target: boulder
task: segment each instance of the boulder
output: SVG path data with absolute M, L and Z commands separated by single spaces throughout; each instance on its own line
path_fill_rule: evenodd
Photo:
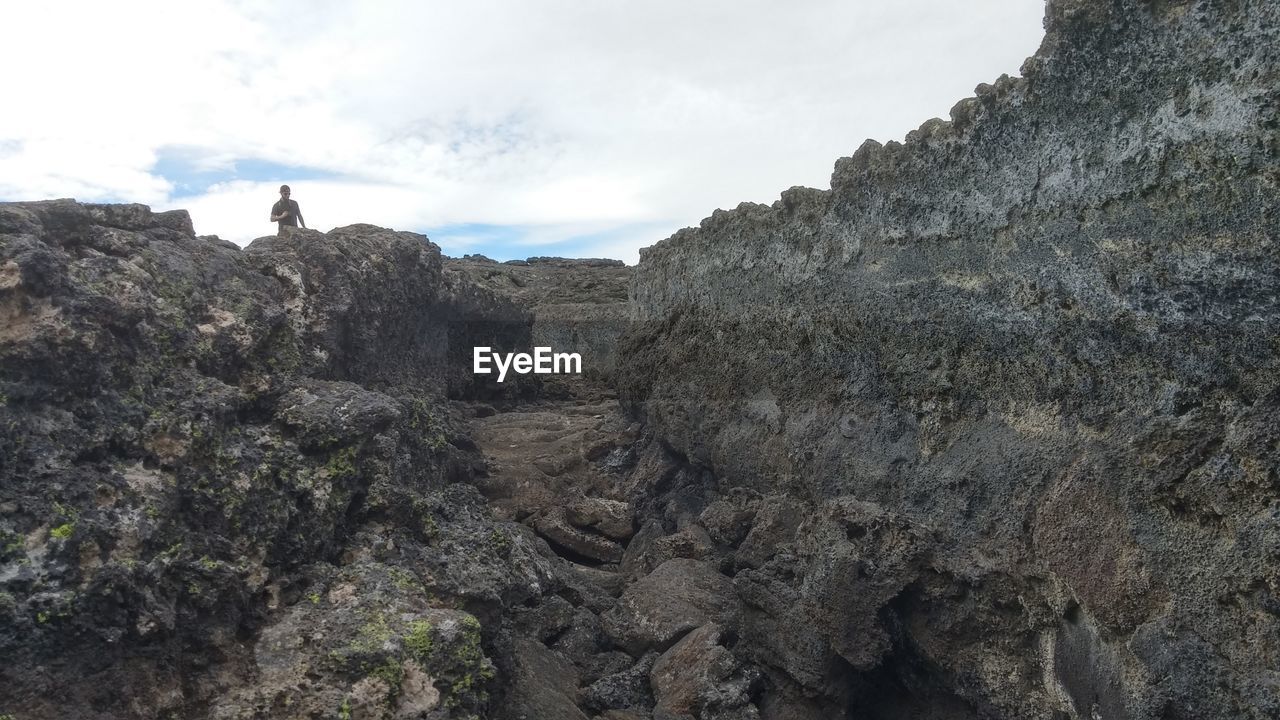
M 552 543 L 581 557 L 603 563 L 616 563 L 622 560 L 624 552 L 622 545 L 601 535 L 581 530 L 570 524 L 565 509 L 561 507 L 552 507 L 531 523 L 536 532 Z
M 592 683 L 581 691 L 581 701 L 583 706 L 598 712 L 614 709 L 633 709 L 642 710 L 653 706 L 653 698 L 649 681 L 649 676 L 658 655 L 651 652 L 622 671 L 601 678 Z
M 587 716 L 576 706 L 577 674 L 572 664 L 560 655 L 537 642 L 517 638 L 513 650 L 512 662 L 514 670 L 502 717 L 512 720 L 587 720 Z
M 721 574 L 710 564 L 690 559 L 674 559 L 666 562 L 625 590 L 617 605 L 603 616 L 605 631 L 612 640 L 636 657 L 651 649 L 661 651 L 669 647 L 685 633 L 709 623 L 716 623 L 728 627 L 735 627 L 741 610 L 731 579 Z
M 625 502 L 600 498 L 583 498 L 566 506 L 566 519 L 573 525 L 579 528 L 594 530 L 615 540 L 624 541 L 631 537 L 634 533 L 631 507 Z

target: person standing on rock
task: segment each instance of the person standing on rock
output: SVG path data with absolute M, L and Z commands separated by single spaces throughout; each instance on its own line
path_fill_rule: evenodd
M 286 234 L 286 227 L 306 227 L 298 203 L 290 198 L 291 190 L 288 185 L 282 185 L 279 190 L 281 199 L 272 206 L 270 220 L 278 223 L 278 234 L 282 236 Z

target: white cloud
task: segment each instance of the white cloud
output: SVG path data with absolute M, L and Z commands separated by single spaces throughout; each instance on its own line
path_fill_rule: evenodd
M 198 230 L 243 242 L 272 231 L 265 212 L 276 198 L 274 177 L 223 183 L 196 197 L 174 198 L 175 186 L 151 171 L 163 148 L 190 148 L 212 167 L 247 158 L 326 171 L 334 180 L 289 179 L 310 223 L 325 228 L 358 220 L 408 230 L 477 223 L 540 228 L 526 240 L 556 239 L 578 228 L 665 227 L 653 236 L 600 241 L 612 253 L 634 259 L 635 249 L 740 201 L 769 202 L 790 185 L 827 186 L 833 162 L 868 138 L 896 139 L 1004 72 L 1013 73 L 1039 42 L 1041 9 L 1037 3 L 905 1 L 892 5 L 844 0 L 625 3 L 620 0 L 485 0 L 477 2 L 210 2 L 24 3 L 5 9 L 12 32 L 0 48 L 0 62 L 8 69 L 6 96 L 22 99 L 0 115 L 0 199 L 76 196 L 83 200 L 121 200 L 192 209 Z

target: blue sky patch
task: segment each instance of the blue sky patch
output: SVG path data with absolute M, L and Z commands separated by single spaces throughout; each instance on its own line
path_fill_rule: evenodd
M 255 182 L 278 182 L 285 183 L 340 178 L 340 174 L 320 169 L 284 164 L 256 158 L 222 159 L 202 149 L 172 146 L 159 149 L 157 158 L 151 169 L 151 173 L 162 177 L 173 185 L 173 198 L 180 198 L 200 195 L 216 184 L 237 180 Z
M 559 237 L 544 227 L 515 225 L 473 224 L 450 225 L 420 230 L 441 247 L 443 253 L 454 258 L 467 254 L 481 254 L 498 261 L 541 256 L 580 257 L 612 257 L 600 248 L 631 240 L 638 236 L 652 236 L 652 240 L 644 244 L 652 244 L 670 235 L 677 229 L 668 223 L 630 223 L 589 233 L 574 233 L 570 227 Z M 545 243 L 533 239 L 547 237 Z
M 436 228 L 427 228 L 420 230 L 439 246 L 445 254 L 454 257 L 460 257 L 465 254 L 482 254 L 496 260 L 523 259 L 525 256 L 511 250 L 518 247 L 520 240 L 527 235 L 529 229 L 518 225 L 504 225 L 473 223 L 447 225 Z

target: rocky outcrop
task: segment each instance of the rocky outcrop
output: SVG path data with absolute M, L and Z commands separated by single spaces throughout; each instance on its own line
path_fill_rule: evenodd
M 744 204 L 643 251 L 631 288 L 638 323 L 621 348 L 618 377 L 623 399 L 677 455 L 677 467 L 636 500 L 667 533 L 702 527 L 746 608 L 734 652 L 762 669 L 761 717 L 908 717 L 1263 718 L 1278 714 L 1280 546 L 1277 422 L 1280 418 L 1279 134 L 1280 9 L 1272 3 L 1050 1 L 1044 43 L 1017 79 L 1003 78 L 895 144 L 868 143 L 836 166 L 830 191 L 791 189 L 771 206 Z
M 618 305 L 620 264 L 537 260 L 513 267 L 548 285 L 520 294 L 451 269 L 426 237 L 364 225 L 260 239 L 245 249 L 194 232 L 184 212 L 153 213 L 145 207 L 52 202 L 0 204 L 0 532 L 0 652 L 0 717 L 56 718 L 574 718 L 653 707 L 649 678 L 656 653 L 629 655 L 613 645 L 602 624 L 627 582 L 617 566 L 635 529 L 628 487 L 641 427 L 620 415 L 613 392 L 588 378 L 559 385 L 517 377 L 500 384 L 471 372 L 472 346 L 527 351 L 539 330 L 534 316 L 554 300 Z
M 439 250 L 422 236 L 363 225 L 259 240 L 244 251 L 215 237 L 196 237 L 186 213 L 55 201 L 0 205 L 0 542 L 0 711 L 25 718 L 332 716 L 360 708 L 360 717 L 461 717 L 485 711 L 496 670 L 482 649 L 479 617 L 490 623 L 485 643 L 500 635 L 501 607 L 538 597 L 558 585 L 549 552 L 492 518 L 479 495 L 457 481 L 470 479 L 482 460 L 462 432 L 450 397 L 501 399 L 512 392 L 477 387 L 468 367 L 471 341 L 512 349 L 527 346 L 531 318 L 508 300 L 445 275 Z

